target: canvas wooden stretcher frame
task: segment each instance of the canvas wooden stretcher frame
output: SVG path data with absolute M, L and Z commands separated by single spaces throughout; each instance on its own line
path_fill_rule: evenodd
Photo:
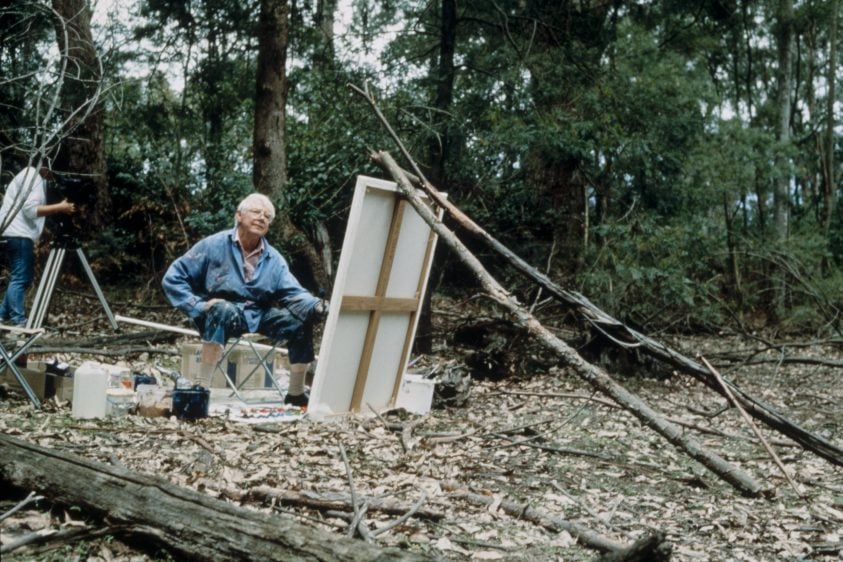
M 314 418 L 373 409 L 380 410 L 393 406 L 409 359 L 436 244 L 436 235 L 403 197 L 394 182 L 358 176 L 331 299 L 330 311 L 325 324 L 307 412 Z

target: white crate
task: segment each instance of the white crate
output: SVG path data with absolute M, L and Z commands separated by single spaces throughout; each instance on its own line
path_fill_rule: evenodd
M 435 384 L 433 380 L 428 379 L 421 375 L 408 373 L 403 377 L 395 403 L 395 408 L 403 408 L 410 412 L 418 414 L 425 414 L 429 412 L 431 408 Z

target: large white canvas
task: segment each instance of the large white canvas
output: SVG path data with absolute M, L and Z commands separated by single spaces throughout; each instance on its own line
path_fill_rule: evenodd
M 331 308 L 325 324 L 308 410 L 311 416 L 318 418 L 372 408 L 381 410 L 391 406 L 401 377 L 406 369 L 408 354 L 418 320 L 417 309 L 421 306 L 435 244 L 435 236 L 429 227 L 408 203 L 403 203 L 403 211 L 398 214 L 400 229 L 395 228 L 396 212 L 401 196 L 395 183 L 364 176 L 358 176 L 331 299 Z M 366 307 L 373 302 L 386 303 L 378 315 L 377 330 L 371 333 L 370 354 L 363 354 L 374 313 Z M 385 256 L 392 256 L 392 265 L 381 297 L 388 300 L 377 300 L 378 281 L 384 266 Z M 360 373 L 362 393 L 357 409 L 352 408 L 352 398 L 364 355 L 368 358 L 368 369 Z M 391 227 L 393 231 L 394 253 L 388 247 Z

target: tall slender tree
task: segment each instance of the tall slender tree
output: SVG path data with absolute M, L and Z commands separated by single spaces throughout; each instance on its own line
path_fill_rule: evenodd
M 255 120 L 253 131 L 253 180 L 256 190 L 279 200 L 283 199 L 287 181 L 287 161 L 285 139 L 287 86 L 286 65 L 289 35 L 288 26 L 288 9 L 286 0 L 261 0 L 259 20 L 257 29 L 258 53 L 256 77 Z
M 777 164 L 778 172 L 774 188 L 774 225 L 776 238 L 780 241 L 786 240 L 788 232 L 788 221 L 790 200 L 789 191 L 791 176 L 789 169 L 789 160 L 786 155 L 790 139 L 791 111 L 793 29 L 793 0 L 778 0 L 776 16 L 776 40 L 778 56 L 778 65 L 776 77 L 776 106 L 777 110 L 776 137 L 778 144 Z
M 822 144 L 821 154 L 823 187 L 823 197 L 821 217 L 821 222 L 824 233 L 828 236 L 831 223 L 831 219 L 835 203 L 837 187 L 835 168 L 834 164 L 835 142 L 834 130 L 836 125 L 835 110 L 838 74 L 837 61 L 839 9 L 839 0 L 830 0 L 829 32 L 828 63 L 826 75 L 827 95 L 826 101 L 825 132 Z
M 289 42 L 289 8 L 287 0 L 261 0 L 258 27 L 258 62 L 256 76 L 255 119 L 253 133 L 253 181 L 256 190 L 269 196 L 279 204 L 278 225 L 275 229 L 282 237 L 294 256 L 303 257 L 308 267 L 303 271 L 299 268 L 298 274 L 308 275 L 310 283 L 326 288 L 329 284 L 321 255 L 296 225 L 289 213 L 286 190 L 287 186 L 286 121 L 285 117 L 288 91 L 286 70 L 287 50 Z
M 449 184 L 446 169 L 452 145 L 452 138 L 450 129 L 454 86 L 456 71 L 454 60 L 456 49 L 458 17 L 456 0 L 441 0 L 439 14 L 439 41 L 438 56 L 430 71 L 433 86 L 432 117 L 432 133 L 429 138 L 427 154 L 428 178 L 434 185 L 446 188 Z M 435 287 L 431 286 L 426 293 L 419 318 L 415 348 L 418 353 L 431 353 L 433 349 L 432 292 Z M 441 259 L 435 265 L 432 277 L 436 279 Z

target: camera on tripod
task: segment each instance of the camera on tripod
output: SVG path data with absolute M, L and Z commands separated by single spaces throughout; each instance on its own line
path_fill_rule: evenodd
M 58 214 L 49 216 L 47 222 L 50 231 L 54 234 L 56 243 L 62 246 L 75 246 L 78 242 L 80 234 L 84 231 L 83 226 L 79 224 L 81 216 L 87 212 L 89 207 L 96 205 L 97 199 L 97 187 L 92 181 L 64 176 L 56 173 L 53 177 L 53 181 L 49 182 L 46 195 L 47 204 L 59 203 L 65 199 L 77 206 L 77 213 L 73 215 Z
M 53 237 L 49 254 L 38 287 L 27 323 L 27 328 L 40 328 L 45 319 L 52 295 L 67 252 L 71 251 L 77 256 L 82 267 L 99 299 L 114 330 L 119 328 L 80 244 L 80 234 L 84 232 L 90 233 L 92 229 L 88 225 L 85 216 L 97 202 L 97 185 L 91 180 L 72 178 L 54 173 L 47 185 L 46 198 L 48 204 L 58 203 L 66 199 L 76 206 L 76 213 L 71 215 L 63 214 L 54 214 L 47 217 L 48 225 Z
M 54 174 L 54 180 L 48 189 L 47 198 L 47 203 L 54 203 L 66 199 L 78 206 L 91 205 L 96 204 L 97 198 L 97 192 L 96 185 L 91 181 L 83 179 L 67 177 L 59 174 Z

